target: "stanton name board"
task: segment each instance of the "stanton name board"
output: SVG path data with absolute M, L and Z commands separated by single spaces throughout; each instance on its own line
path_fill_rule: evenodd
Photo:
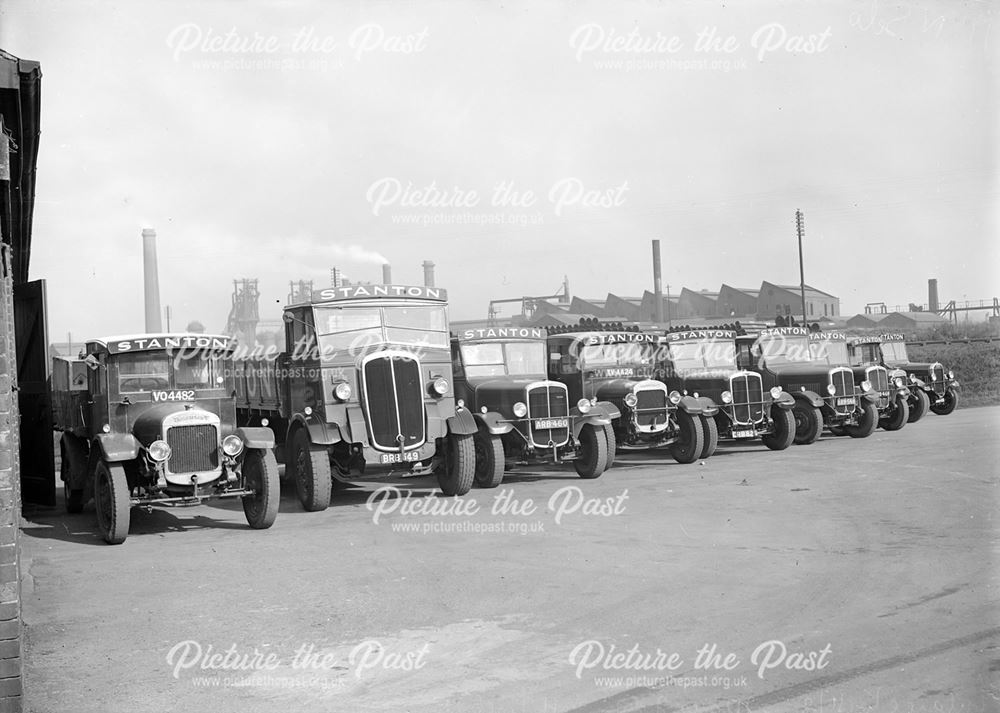
M 731 340 L 735 339 L 736 335 L 735 331 L 725 330 L 693 330 L 689 331 L 672 332 L 667 335 L 668 339 L 672 341 L 691 340 Z
M 401 298 L 434 300 L 443 302 L 447 300 L 447 291 L 441 288 L 421 286 L 387 285 L 352 285 L 340 287 L 331 287 L 313 291 L 311 297 L 312 302 L 325 302 L 341 300 L 355 300 L 385 298 Z
M 547 336 L 544 330 L 536 328 L 481 328 L 477 329 L 465 329 L 460 337 L 464 340 L 512 339 L 543 339 Z
M 146 335 L 111 341 L 106 345 L 109 353 L 115 354 L 124 352 L 173 349 L 208 349 L 222 351 L 231 349 L 230 337 L 221 336 L 189 335 L 185 336 L 171 335 Z

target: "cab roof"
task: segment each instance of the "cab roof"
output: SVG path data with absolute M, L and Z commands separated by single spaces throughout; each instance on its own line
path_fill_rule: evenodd
M 389 285 L 351 285 L 338 287 L 330 287 L 312 291 L 309 301 L 290 304 L 285 308 L 320 304 L 339 303 L 345 303 L 354 301 L 399 299 L 408 300 L 424 300 L 447 304 L 447 289 L 425 286 Z

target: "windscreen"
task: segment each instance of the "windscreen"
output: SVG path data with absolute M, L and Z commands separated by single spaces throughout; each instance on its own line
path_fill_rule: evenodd
M 701 340 L 696 342 L 674 342 L 669 344 L 669 351 L 672 363 L 676 372 L 680 374 L 687 372 L 717 369 L 735 369 L 735 343 L 729 340 L 723 341 Z
M 474 343 L 461 345 L 462 357 L 467 377 L 502 376 L 535 376 L 544 377 L 546 369 L 545 360 L 545 344 L 541 342 L 497 342 Z
M 810 344 L 810 348 L 812 352 L 814 361 L 831 365 L 846 365 L 850 363 L 847 346 L 846 342 L 827 340 L 813 340 Z
M 655 345 L 646 342 L 640 343 L 630 343 L 589 345 L 582 348 L 580 355 L 582 368 L 591 369 L 604 367 L 623 366 L 651 365 L 653 361 L 653 353 Z
M 381 345 L 395 345 L 436 347 L 447 348 L 449 337 L 447 315 L 444 307 L 435 305 L 379 306 L 318 306 L 314 308 L 315 323 L 322 355 L 331 355 L 340 351 L 353 351 Z
M 794 364 L 806 364 L 813 361 L 808 337 L 803 335 L 775 335 L 761 338 L 757 347 L 765 363 L 769 366 L 778 366 Z
M 225 362 L 224 358 L 218 355 L 186 352 L 181 355 L 172 355 L 162 352 L 139 352 L 131 354 L 122 354 L 117 357 L 118 371 L 118 384 L 120 393 L 136 393 L 172 389 L 213 389 L 222 387 Z
M 884 359 L 887 364 L 907 364 L 909 360 L 905 343 L 901 341 L 893 341 L 891 342 L 882 342 L 881 348 Z

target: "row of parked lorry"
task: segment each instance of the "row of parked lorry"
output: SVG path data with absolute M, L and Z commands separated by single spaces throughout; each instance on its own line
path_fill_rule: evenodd
M 207 498 L 240 498 L 250 528 L 269 528 L 279 511 L 279 461 L 306 511 L 326 509 L 334 483 L 434 474 L 444 495 L 465 495 L 472 487 L 495 488 L 511 468 L 542 462 L 571 464 L 581 478 L 596 478 L 613 465 L 617 452 L 662 448 L 681 464 L 711 457 L 720 440 L 759 441 L 774 451 L 813 442 L 824 430 L 863 439 L 879 426 L 894 431 L 932 411 L 947 415 L 957 406 L 958 383 L 944 365 L 910 363 L 902 336 L 860 337 L 785 326 L 748 333 L 736 323 L 729 328 L 683 329 L 654 333 L 587 320 L 576 326 L 549 330 L 519 327 L 449 330 L 446 290 L 432 287 L 366 285 L 316 290 L 309 301 L 284 308 L 285 349 L 251 349 L 220 335 L 184 334 L 137 335 L 88 341 L 78 358 L 55 358 L 52 381 L 66 508 L 78 513 L 93 496 L 100 533 L 112 545 L 126 540 L 132 507 L 196 504 Z

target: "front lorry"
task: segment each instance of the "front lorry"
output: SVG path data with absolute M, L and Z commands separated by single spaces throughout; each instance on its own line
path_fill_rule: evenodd
M 460 403 L 470 409 L 477 423 L 476 446 L 476 484 L 487 489 L 501 484 L 505 468 L 539 462 L 572 462 L 579 476 L 586 479 L 599 477 L 609 465 L 608 447 L 615 441 L 611 422 L 620 414 L 612 404 L 584 399 L 571 401 L 567 385 L 547 378 L 546 372 L 548 358 L 545 330 L 523 327 L 465 329 L 452 340 L 452 352 L 456 395 Z
M 469 409 L 455 405 L 452 380 L 446 291 L 440 288 L 391 285 L 355 285 L 313 291 L 310 301 L 285 307 L 285 352 L 254 355 L 243 360 L 238 382 L 238 419 L 248 425 L 268 424 L 275 432 L 278 454 L 286 463 L 285 477 L 293 481 L 302 506 L 311 512 L 328 507 L 334 480 L 346 482 L 434 474 L 444 495 L 463 495 L 472 487 L 475 464 L 473 437 L 478 429 Z
M 609 402 L 621 415 L 613 420 L 614 443 L 609 443 L 609 451 L 667 448 L 678 463 L 693 463 L 701 456 L 705 444 L 702 422 L 703 405 L 692 397 L 669 391 L 663 382 L 654 378 L 658 347 L 658 336 L 648 333 L 612 329 L 608 331 L 556 331 L 549 334 L 549 377 L 567 386 L 571 402 Z
M 271 451 L 274 443 L 272 431 L 264 426 L 237 428 L 235 411 L 232 344 L 227 336 L 195 334 L 148 334 L 89 341 L 78 359 L 55 358 L 53 366 L 53 398 L 56 427 L 60 432 L 61 473 L 67 510 L 78 513 L 93 496 L 99 528 L 104 539 L 113 545 L 123 542 L 128 534 L 132 507 L 193 505 L 212 498 L 241 497 L 248 524 L 257 529 L 269 528 L 276 518 L 279 495 L 278 468 Z
M 702 404 L 705 441 L 702 457 L 712 455 L 719 439 L 741 441 L 760 439 L 770 450 L 784 450 L 791 445 L 795 433 L 794 398 L 777 385 L 764 389 L 761 374 L 736 366 L 736 331 L 707 328 L 703 329 L 685 329 L 667 332 L 662 338 L 661 367 L 664 381 L 670 389 L 699 400 Z
M 885 367 L 908 382 L 911 393 L 909 404 L 909 422 L 915 422 L 921 419 L 929 410 L 938 415 L 947 415 L 953 412 L 958 404 L 960 383 L 956 380 L 954 372 L 939 362 L 914 362 L 910 360 L 904 335 L 897 333 L 880 335 L 879 354 L 871 353 L 872 358 L 880 358 Z

